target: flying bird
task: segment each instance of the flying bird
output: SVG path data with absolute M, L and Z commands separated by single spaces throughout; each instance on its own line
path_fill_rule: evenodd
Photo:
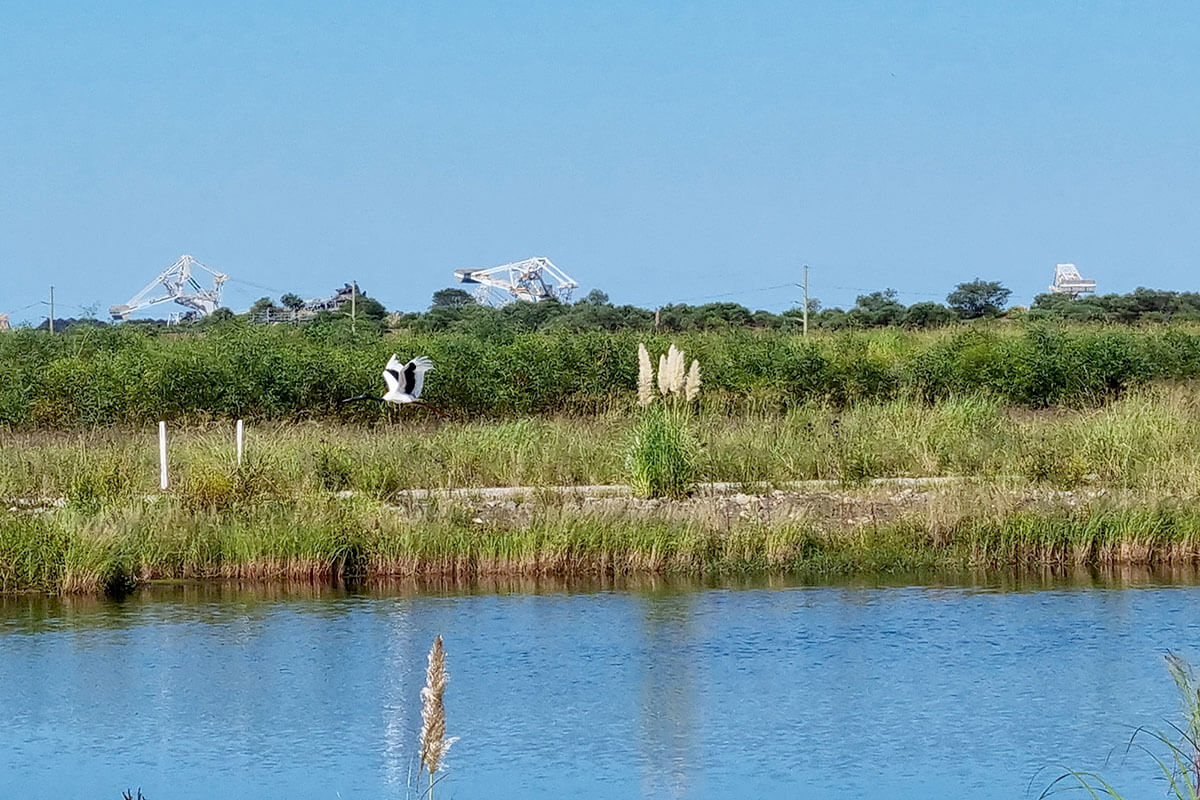
M 401 405 L 416 404 L 429 408 L 444 417 L 448 416 L 435 406 L 419 399 L 424 383 L 425 373 L 433 369 L 433 365 L 430 359 L 424 356 L 419 356 L 402 365 L 394 353 L 389 360 L 382 374 L 388 390 L 381 398 L 368 393 L 344 399 L 343 403 L 362 400 L 372 400 L 389 402 Z

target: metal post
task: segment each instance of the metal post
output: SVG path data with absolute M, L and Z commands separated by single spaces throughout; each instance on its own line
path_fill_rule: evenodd
M 238 419 L 236 423 L 236 454 L 237 464 L 240 468 L 243 458 L 244 424 L 242 419 Z
M 50 334 L 54 334 L 54 288 L 52 284 L 50 287 L 49 314 L 48 328 Z
M 809 303 L 808 280 L 808 265 L 804 265 L 803 270 L 804 277 L 803 282 L 803 336 L 807 337 L 808 329 L 808 307 Z
M 160 487 L 162 491 L 166 491 L 168 487 L 167 456 L 167 449 L 166 428 L 165 421 L 159 421 L 159 445 L 160 467 Z

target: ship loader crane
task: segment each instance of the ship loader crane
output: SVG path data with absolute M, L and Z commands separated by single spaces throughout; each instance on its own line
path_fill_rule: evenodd
M 454 272 L 459 282 L 479 285 L 476 295 L 479 302 L 500 305 L 515 299 L 530 302 L 552 299 L 565 303 L 570 301 L 571 291 L 579 286 L 575 280 L 556 267 L 548 258 L 536 257 L 487 269 L 459 269 Z
M 138 293 L 123 304 L 111 306 L 109 310 L 114 321 L 127 320 L 134 311 L 171 300 L 187 308 L 202 317 L 209 315 L 220 306 L 222 285 L 229 279 L 227 275 L 210 268 L 186 253 Z M 194 268 L 209 273 L 213 279 L 212 289 L 204 289 L 193 275 Z

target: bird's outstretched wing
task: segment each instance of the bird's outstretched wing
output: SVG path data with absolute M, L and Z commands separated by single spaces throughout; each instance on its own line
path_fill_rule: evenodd
M 405 368 L 398 360 L 397 356 L 394 353 L 389 360 L 382 374 L 388 388 L 388 392 L 394 392 L 401 383 L 402 376 L 402 372 Z
M 432 362 L 426 356 L 418 356 L 410 361 L 405 365 L 403 373 L 404 381 L 402 391 L 415 399 L 420 396 L 423 386 L 425 373 L 433 368 Z

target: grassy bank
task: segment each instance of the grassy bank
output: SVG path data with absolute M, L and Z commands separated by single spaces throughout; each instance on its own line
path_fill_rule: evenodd
M 763 571 L 822 576 L 933 570 L 1102 566 L 1145 564 L 1191 566 L 1200 556 L 1200 509 L 1194 503 L 1132 494 L 1092 497 L 1084 502 L 1050 498 L 1031 504 L 1028 499 L 977 486 L 941 491 L 915 510 L 901 509 L 886 518 L 851 519 L 814 513 L 770 522 L 717 513 L 701 506 L 670 515 L 659 508 L 643 514 L 582 509 L 550 497 L 530 499 L 530 516 L 518 523 L 481 519 L 471 506 L 449 502 L 395 507 L 360 498 L 317 497 L 306 501 L 260 502 L 221 509 L 198 509 L 177 497 L 162 497 L 88 514 L 68 507 L 43 513 L 0 512 L 0 591 L 96 592 L 122 590 L 139 582 L 163 579 L 325 580 L 348 577 L 429 577 L 459 580 L 507 576 L 725 575 Z
M 847 407 L 807 402 L 783 414 L 757 413 L 729 416 L 708 410 L 693 418 L 703 448 L 697 459 L 700 480 L 746 483 L 748 488 L 808 479 L 829 479 L 852 485 L 879 476 L 970 476 L 1068 488 L 1082 484 L 1138 489 L 1157 495 L 1200 496 L 1200 400 L 1192 385 L 1147 386 L 1097 408 L 1034 410 L 1006 407 L 989 395 L 956 397 L 930 404 L 907 399 L 859 402 Z M 371 426 L 319 423 L 261 423 L 248 427 L 247 461 L 241 470 L 234 468 L 231 424 L 171 428 L 170 460 L 174 494 L 191 507 L 220 509 L 241 501 L 302 499 L 347 489 L 385 502 L 410 488 L 624 484 L 630 479 L 625 461 L 634 418 L 621 412 L 589 417 L 538 417 L 509 422 L 442 423 L 413 420 Z M 65 498 L 78 510 L 130 503 L 158 490 L 157 445 L 154 426 L 74 432 L 0 432 L 0 498 Z
M 381 387 L 380 369 L 391 353 L 431 355 L 437 367 L 425 387 L 429 400 L 457 416 L 498 418 L 551 413 L 593 414 L 632 407 L 636 378 L 636 347 L 643 339 L 656 354 L 674 340 L 701 363 L 705 374 L 705 407 L 718 412 L 783 411 L 814 401 L 842 407 L 862 400 L 881 401 L 904 397 L 928 401 L 969 393 L 986 393 L 1003 403 L 1030 406 L 1095 404 L 1152 381 L 1200 378 L 1200 327 L 1177 325 L 1137 329 L 1076 326 L 995 325 L 922 332 L 883 330 L 816 335 L 806 339 L 779 332 L 746 330 L 656 336 L 628 333 L 497 334 L 486 338 L 461 333 L 322 335 L 316 329 L 252 326 L 232 322 L 200 334 L 174 334 L 124 327 L 109 329 L 78 328 L 63 336 L 24 330 L 0 334 L 0 425 L 49 428 L 148 423 L 161 419 L 387 420 L 396 412 L 366 404 L 339 406 L 339 399 Z
M 701 444 L 697 467 L 700 480 L 733 482 L 762 498 L 743 508 L 724 501 L 582 503 L 543 487 L 507 501 L 501 514 L 468 499 L 410 501 L 407 489 L 629 483 L 628 453 L 637 412 L 612 411 L 592 416 L 539 416 L 514 421 L 251 424 L 244 466 L 234 466 L 231 424 L 215 423 L 171 427 L 171 490 L 159 493 L 154 427 L 107 427 L 87 431 L 5 430 L 0 441 L 0 591 L 98 592 L 169 578 L 313 580 L 350 576 L 465 579 L 511 576 L 717 575 L 786 572 L 823 576 L 906 571 L 1143 564 L 1193 566 L 1200 542 L 1200 405 L 1191 383 L 1139 387 L 1097 407 L 1034 409 L 1005 405 L 992 394 L 961 395 L 931 402 L 909 398 L 796 404 L 785 412 L 757 411 L 733 414 L 709 405 L 689 417 Z M 966 481 L 931 491 L 875 497 L 868 479 L 884 476 L 961 476 Z M 817 497 L 775 496 L 770 488 L 808 479 L 829 479 L 837 488 Z

